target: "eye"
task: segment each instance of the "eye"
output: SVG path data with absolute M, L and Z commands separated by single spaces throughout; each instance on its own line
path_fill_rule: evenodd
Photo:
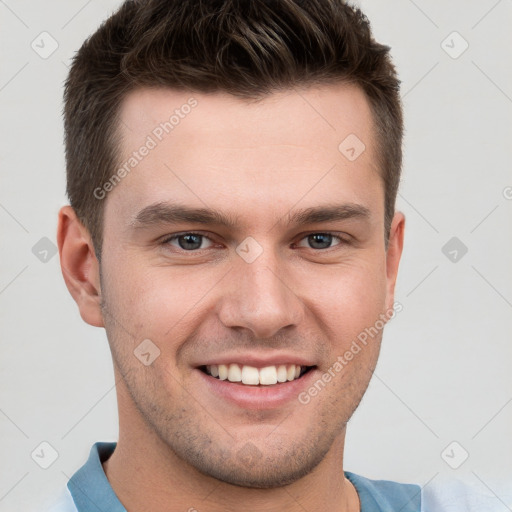
M 185 233 L 173 235 L 167 238 L 162 242 L 164 245 L 169 244 L 180 249 L 187 251 L 195 251 L 208 248 L 203 246 L 203 241 L 208 241 L 211 245 L 212 241 L 203 234 L 192 232 Z
M 312 233 L 303 238 L 301 241 L 304 240 L 308 243 L 310 248 L 317 249 L 328 249 L 334 246 L 346 243 L 349 243 L 340 237 L 331 233 Z M 300 242 L 298 246 L 304 247 Z M 338 243 L 332 244 L 333 241 L 337 241 Z
M 162 245 L 170 245 L 180 250 L 190 252 L 194 252 L 210 248 L 214 243 L 210 238 L 203 234 L 195 232 L 187 232 L 185 233 L 171 235 L 162 241 Z M 303 247 L 307 247 L 319 250 L 325 250 L 339 245 L 348 244 L 349 242 L 341 237 L 333 233 L 325 232 L 312 233 L 302 238 L 296 246 Z M 309 245 L 304 245 L 304 241 Z

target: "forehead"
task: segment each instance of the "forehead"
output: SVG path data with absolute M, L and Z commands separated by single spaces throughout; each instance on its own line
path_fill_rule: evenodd
M 247 208 L 249 202 L 263 213 L 269 208 L 285 207 L 301 200 L 301 207 L 307 207 L 324 199 L 366 203 L 375 209 L 380 207 L 383 188 L 376 162 L 372 115 L 365 95 L 358 87 L 341 84 L 304 89 L 288 90 L 269 95 L 258 101 L 246 101 L 225 93 L 210 94 L 162 89 L 140 89 L 129 94 L 122 103 L 120 121 L 121 147 L 118 164 L 127 168 L 126 176 L 109 195 L 108 203 L 116 202 L 125 217 L 130 217 L 150 203 L 180 201 L 203 207 L 214 202 L 222 204 L 225 210 Z
M 195 144 L 198 140 L 204 143 L 238 146 L 270 145 L 291 143 L 301 146 L 320 143 L 326 148 L 337 151 L 339 142 L 347 135 L 353 134 L 364 140 L 367 147 L 372 146 L 373 128 L 372 117 L 368 101 L 363 91 L 355 86 L 341 83 L 301 89 L 286 90 L 267 95 L 258 100 L 244 100 L 223 92 L 209 93 L 187 92 L 161 88 L 144 88 L 133 91 L 127 95 L 122 103 L 120 131 L 125 142 L 124 148 L 129 150 L 135 145 L 141 133 L 153 135 L 159 142 L 169 134 L 181 136 L 181 143 Z

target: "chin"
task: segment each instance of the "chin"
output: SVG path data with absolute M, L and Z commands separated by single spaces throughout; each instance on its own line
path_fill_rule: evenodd
M 305 447 L 299 449 L 292 447 L 288 448 L 285 454 L 276 453 L 262 454 L 254 444 L 248 442 L 243 448 L 220 462 L 221 458 L 214 458 L 210 452 L 207 457 L 201 456 L 193 461 L 189 461 L 200 473 L 231 485 L 244 488 L 265 489 L 278 488 L 294 483 L 312 472 L 324 458 L 328 448 L 324 450 L 318 450 L 318 445 Z

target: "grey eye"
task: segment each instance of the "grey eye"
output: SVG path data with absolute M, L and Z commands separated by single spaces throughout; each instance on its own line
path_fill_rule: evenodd
M 327 249 L 333 246 L 338 245 L 341 241 L 340 237 L 329 233 L 313 233 L 303 238 L 298 245 L 304 247 L 302 240 L 308 241 L 306 246 L 314 249 Z
M 186 251 L 193 251 L 206 248 L 207 247 L 202 246 L 204 241 L 212 243 L 207 236 L 197 233 L 182 233 L 184 234 L 174 235 L 165 242 Z

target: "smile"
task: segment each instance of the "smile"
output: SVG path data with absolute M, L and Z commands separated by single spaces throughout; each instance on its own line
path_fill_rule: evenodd
M 287 364 L 271 365 L 260 368 L 252 366 L 235 363 L 211 365 L 199 367 L 203 372 L 217 379 L 252 386 L 269 386 L 293 381 L 298 379 L 314 367 L 310 366 L 302 366 L 294 364 Z

